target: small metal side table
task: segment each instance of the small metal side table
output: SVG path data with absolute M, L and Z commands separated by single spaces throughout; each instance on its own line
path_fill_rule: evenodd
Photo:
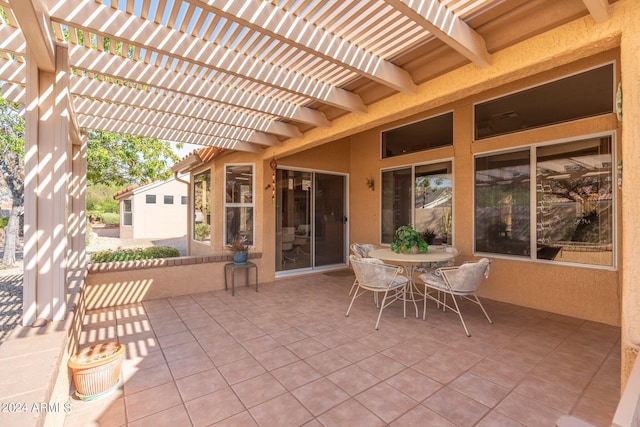
M 252 262 L 246 262 L 244 263 L 229 263 L 225 264 L 224 269 L 225 276 L 224 280 L 225 284 L 225 292 L 227 289 L 227 273 L 229 269 L 231 272 L 231 284 L 232 296 L 236 295 L 235 294 L 235 270 L 245 270 L 245 286 L 248 287 L 249 285 L 249 270 L 254 267 L 255 271 L 256 291 L 258 293 L 258 269 L 257 265 Z

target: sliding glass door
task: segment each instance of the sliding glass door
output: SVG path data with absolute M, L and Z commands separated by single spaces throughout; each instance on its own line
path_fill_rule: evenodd
M 346 176 L 309 171 L 278 169 L 276 175 L 276 272 L 295 270 L 321 268 L 345 263 L 346 207 Z

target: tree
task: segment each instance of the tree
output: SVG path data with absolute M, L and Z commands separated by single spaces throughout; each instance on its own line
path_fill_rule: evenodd
M 119 187 L 169 178 L 171 174 L 170 165 L 179 160 L 168 142 L 152 138 L 116 134 L 110 132 L 90 130 L 88 134 L 87 165 L 87 181 L 89 185 L 98 184 L 114 185 Z
M 0 95 L 0 171 L 12 197 L 12 207 L 5 233 L 4 252 L 2 264 L 9 267 L 15 264 L 15 256 L 18 240 L 20 216 L 24 210 L 24 119 L 19 116 L 19 108 L 16 104 L 8 102 Z

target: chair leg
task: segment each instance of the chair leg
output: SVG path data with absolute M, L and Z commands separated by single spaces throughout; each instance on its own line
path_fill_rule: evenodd
M 357 286 L 357 279 L 355 279 L 351 287 L 349 294 L 350 297 L 352 293 Z
M 479 305 L 488 321 L 488 323 L 493 324 L 493 322 L 490 318 L 484 307 L 475 293 L 473 293 L 473 295 L 475 299 L 477 304 Z
M 427 300 L 427 292 L 428 290 L 426 285 L 425 288 L 423 303 L 423 320 L 426 320 Z
M 349 317 L 349 313 L 356 298 L 359 296 L 358 293 L 359 286 L 358 286 L 355 291 L 350 304 L 347 311 L 345 315 L 345 317 Z M 364 294 L 364 291 L 363 292 Z
M 387 299 L 388 290 L 386 290 L 380 308 L 379 313 L 375 327 L 376 330 L 378 330 L 378 327 L 382 312 L 385 307 L 386 297 Z
M 405 285 L 402 290 L 402 295 L 404 316 L 405 320 L 407 316 L 406 311 L 406 294 L 407 288 Z M 414 301 L 414 306 L 415 304 L 415 299 Z M 417 308 L 416 306 L 416 310 L 417 312 Z
M 469 338 L 471 336 L 467 328 L 462 315 L 461 311 L 459 307 L 456 299 L 454 295 L 452 295 L 452 299 L 454 303 L 456 310 L 457 313 L 461 321 L 466 334 Z M 445 297 L 446 299 L 446 295 L 445 293 Z

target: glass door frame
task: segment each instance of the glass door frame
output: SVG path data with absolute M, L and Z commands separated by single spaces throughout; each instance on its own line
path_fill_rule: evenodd
M 340 172 L 306 168 L 295 167 L 291 167 L 284 165 L 278 165 L 277 170 L 282 171 L 307 172 L 311 174 L 312 184 L 311 188 L 312 194 L 310 198 L 310 210 L 311 214 L 310 223 L 311 227 L 310 236 L 311 266 L 307 267 L 287 270 L 277 270 L 278 265 L 274 265 L 276 278 L 307 273 L 314 273 L 322 271 L 328 271 L 346 267 L 348 264 L 349 208 L 349 174 Z M 324 266 L 319 267 L 315 266 L 315 217 L 317 181 L 316 178 L 316 173 L 343 177 L 344 181 L 343 198 L 344 196 L 344 220 L 343 241 L 343 249 L 344 257 L 341 263 Z M 274 226 L 277 234 L 282 225 L 277 223 L 279 218 L 278 211 L 281 207 L 276 202 L 274 205 Z M 275 251 L 279 250 L 277 243 L 278 239 L 274 239 L 274 243 Z M 274 262 L 278 263 L 278 256 Z M 276 194 L 276 201 L 279 199 Z

